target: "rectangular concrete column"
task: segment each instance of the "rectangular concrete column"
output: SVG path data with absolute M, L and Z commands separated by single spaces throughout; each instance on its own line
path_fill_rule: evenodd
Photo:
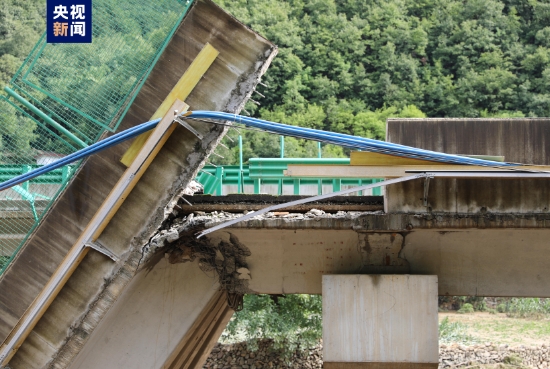
M 381 369 L 392 368 L 411 369 L 438 368 L 438 300 L 437 276 L 413 275 L 323 275 L 323 356 L 325 369 Z

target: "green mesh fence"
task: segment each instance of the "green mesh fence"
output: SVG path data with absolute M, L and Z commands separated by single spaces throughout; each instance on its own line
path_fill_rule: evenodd
M 4 181 L 48 163 L 97 141 L 104 132 L 115 130 L 193 1 L 165 0 L 93 0 L 93 44 L 47 44 L 45 34 L 36 44 L 5 90 L 6 94 L 0 97 L 0 182 Z M 43 216 L 76 170 L 78 163 L 67 166 L 0 193 L 0 274 L 4 271 L 19 249 L 41 220 Z

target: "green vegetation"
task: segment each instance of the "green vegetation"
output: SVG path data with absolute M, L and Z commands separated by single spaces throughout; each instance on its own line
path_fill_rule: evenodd
M 23 1 L 9 0 L 0 0 L 0 87 L 4 87 L 14 74 L 39 38 L 45 30 L 45 0 L 27 0 Z
M 462 306 L 457 312 L 460 314 L 472 313 L 475 311 L 473 305 L 469 303 L 466 303 L 462 305 Z
M 513 318 L 503 314 L 490 314 L 483 313 L 465 314 L 443 313 L 439 315 L 440 323 L 440 343 L 451 343 L 451 342 L 468 345 L 478 343 L 485 343 L 490 342 L 497 345 L 506 344 L 514 346 L 521 345 L 539 345 L 543 343 L 547 343 L 550 338 L 550 320 L 538 320 L 518 318 Z M 450 333 L 442 338 L 442 332 L 446 329 L 452 332 L 455 328 L 451 329 L 455 323 L 459 334 Z M 447 319 L 448 323 L 442 324 Z M 445 324 L 451 324 L 449 328 Z
M 451 322 L 447 316 L 439 324 L 439 342 L 444 344 L 457 343 L 462 343 L 466 344 L 475 342 L 472 336 L 468 334 L 468 326 L 465 324 L 457 321 Z
M 506 311 L 508 316 L 517 318 L 521 318 L 542 319 L 550 317 L 550 299 L 530 298 L 513 298 L 510 302 L 508 309 Z
M 244 300 L 244 307 L 242 311 L 237 312 L 224 333 L 222 340 L 236 339 L 241 340 L 246 340 L 251 349 L 256 349 L 258 341 L 266 339 L 273 341 L 273 349 L 280 350 L 283 356 L 289 358 L 297 349 L 301 350 L 311 348 L 317 344 L 322 334 L 322 324 L 321 295 L 245 295 Z
M 8 0 L 0 0 L 0 90 L 4 87 L 14 74 L 45 30 L 45 0 L 36 1 L 32 0 L 22 1 Z M 3 163 L 2 153 L 10 153 L 9 162 L 19 161 L 32 163 L 31 152 L 31 143 L 37 138 L 35 134 L 36 124 L 30 119 L 16 115 L 15 110 L 6 103 L 0 101 L 0 122 L 1 126 L 0 143 L 0 163 Z
M 475 311 L 487 311 L 487 305 L 484 297 L 476 296 L 439 296 L 438 300 L 441 311 L 452 310 L 459 310 L 464 304 L 468 304 L 472 306 Z
M 468 117 L 549 116 L 550 110 L 550 4 L 541 1 L 495 0 L 390 0 L 378 1 L 292 0 L 218 0 L 219 4 L 244 22 L 279 46 L 280 50 L 264 79 L 270 88 L 260 90 L 267 97 L 260 99 L 261 108 L 249 103 L 246 108 L 252 115 L 281 122 L 383 139 L 386 118 L 391 116 Z M 245 157 L 266 155 L 262 146 L 263 141 L 246 137 L 250 142 Z

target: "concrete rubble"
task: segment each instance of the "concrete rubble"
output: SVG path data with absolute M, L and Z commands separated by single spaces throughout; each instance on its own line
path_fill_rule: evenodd
M 219 211 L 215 211 L 208 213 L 201 211 L 196 211 L 186 216 L 179 216 L 176 207 L 167 218 L 160 230 L 153 235 L 148 243 L 144 246 L 142 264 L 152 255 L 163 247 L 169 245 L 182 237 L 189 237 L 204 229 L 209 228 L 221 223 L 237 218 L 250 213 L 250 211 L 246 211 L 241 214 Z M 353 212 L 339 211 L 336 213 L 327 213 L 322 210 L 312 209 L 306 213 L 270 212 L 251 218 L 249 222 L 256 220 L 282 220 L 285 222 L 289 222 L 306 220 L 319 221 L 323 219 L 342 219 L 351 220 L 365 214 L 381 213 L 379 212 Z
M 268 369 L 289 368 L 320 369 L 323 367 L 322 354 L 322 347 L 320 344 L 312 348 L 301 353 L 295 353 L 291 360 L 292 364 L 288 364 L 283 360 L 278 352 L 272 350 L 270 341 L 263 341 L 258 343 L 258 350 L 253 352 L 248 349 L 246 343 L 242 342 L 233 344 L 216 344 L 202 369 Z
M 469 366 L 479 364 L 494 364 L 501 363 L 515 365 L 519 367 L 546 369 L 550 367 L 550 345 L 544 344 L 537 346 L 524 346 L 510 347 L 507 345 L 495 345 L 491 343 L 468 346 L 455 344 L 451 345 L 440 345 L 440 363 L 439 368 L 453 368 Z
M 507 364 L 519 368 L 529 368 L 546 369 L 550 367 L 550 345 L 543 344 L 538 346 L 524 346 L 510 347 L 506 345 L 495 345 L 488 343 L 469 346 L 455 344 L 451 345 L 439 345 L 440 359 L 439 368 L 471 368 L 477 365 L 492 364 Z M 259 348 L 256 352 L 249 351 L 245 342 L 230 344 L 216 344 L 202 369 L 220 369 L 299 368 L 315 369 L 323 367 L 322 343 L 305 352 L 295 354 L 290 365 L 285 363 L 277 352 L 272 351 L 269 341 L 259 342 Z

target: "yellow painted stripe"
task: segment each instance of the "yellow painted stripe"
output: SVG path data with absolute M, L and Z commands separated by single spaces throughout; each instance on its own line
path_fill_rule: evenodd
M 376 165 L 390 166 L 397 165 L 440 165 L 445 163 L 416 159 L 406 158 L 392 155 L 369 152 L 351 152 L 350 159 L 350 165 Z
M 165 115 L 154 130 L 152 130 L 143 146 L 143 150 L 138 153 L 136 165 L 130 167 L 127 171 L 132 171 L 133 175 L 127 186 L 119 197 L 112 206 L 92 237 L 92 241 L 95 241 L 101 234 L 135 186 L 152 162 L 162 148 L 169 137 L 178 125 L 173 123 L 173 114 L 169 106 Z M 172 110 L 187 111 L 189 106 L 177 98 L 172 105 Z M 126 173 L 120 181 L 118 182 L 122 183 Z
M 163 102 L 151 118 L 151 120 L 163 117 L 176 99 L 185 100 L 189 95 L 212 64 L 219 54 L 219 51 L 207 43 L 199 53 Z M 130 147 L 122 157 L 121 162 L 127 166 L 131 164 L 146 141 L 151 132 L 146 132 L 136 138 Z
M 430 164 L 426 165 L 327 165 L 303 165 L 289 164 L 283 174 L 288 177 L 305 178 L 311 177 L 317 178 L 392 178 L 403 177 L 412 174 L 409 172 L 454 171 L 491 172 L 513 172 L 502 167 L 498 168 L 465 165 L 456 165 L 452 164 L 434 165 Z M 538 166 L 534 167 L 526 167 L 526 169 L 535 170 L 548 171 L 550 166 Z

